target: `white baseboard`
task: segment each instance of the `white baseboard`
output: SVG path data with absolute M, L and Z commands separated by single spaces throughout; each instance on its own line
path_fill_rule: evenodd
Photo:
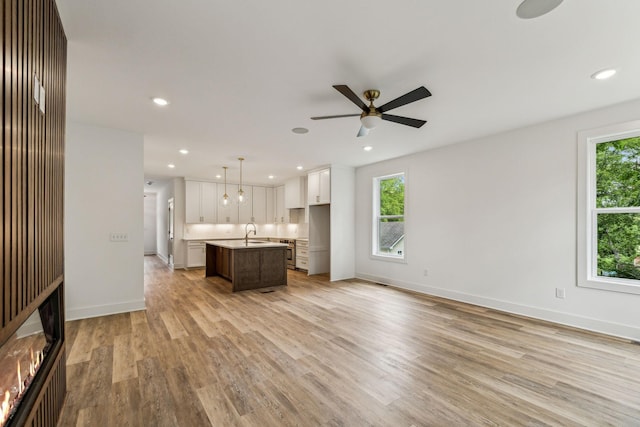
M 596 332 L 640 342 L 640 327 L 622 324 L 561 312 L 494 299 L 430 286 L 362 273 L 356 273 L 357 278 L 430 295 L 436 296 L 520 315 Z
M 156 255 L 158 254 L 154 251 L 148 251 L 150 252 L 145 251 L 144 254 L 146 256 Z
M 144 310 L 146 310 L 144 298 L 143 300 L 125 302 L 114 304 L 76 308 L 71 309 L 67 307 L 66 314 L 66 321 L 76 320 L 122 313 Z
M 165 263 L 168 263 L 168 259 L 165 255 L 158 253 L 156 253 L 156 256 L 160 259 Z

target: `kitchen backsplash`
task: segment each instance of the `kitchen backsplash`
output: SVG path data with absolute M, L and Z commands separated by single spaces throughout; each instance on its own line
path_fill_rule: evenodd
M 184 234 L 183 238 L 191 240 L 196 239 L 210 239 L 243 238 L 245 235 L 245 224 L 186 224 L 184 230 Z M 257 233 L 255 237 L 270 237 L 293 238 L 308 238 L 308 224 L 304 223 L 300 224 L 256 224 Z

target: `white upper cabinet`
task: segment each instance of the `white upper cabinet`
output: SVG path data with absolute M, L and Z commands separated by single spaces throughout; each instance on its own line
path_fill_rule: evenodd
M 312 205 L 331 204 L 331 199 L 330 195 L 331 189 L 330 168 L 308 173 L 308 204 Z
M 272 217 L 270 220 L 267 215 L 267 194 L 266 192 L 267 188 L 265 187 L 254 186 L 252 189 L 252 213 L 251 222 L 260 224 L 264 224 L 272 221 Z
M 285 208 L 285 186 L 280 186 L 275 188 L 275 223 L 288 223 L 288 212 Z
M 200 183 L 193 181 L 185 181 L 185 223 L 201 223 L 200 198 Z
M 223 224 L 245 224 L 251 222 L 259 224 L 266 224 L 270 223 L 285 224 L 290 222 L 289 208 L 285 207 L 286 191 L 285 184 L 279 187 L 243 186 L 245 200 L 244 203 L 238 203 L 238 192 L 239 186 L 235 184 L 226 184 L 226 191 L 229 197 L 228 205 L 223 205 L 223 196 L 225 192 L 225 184 L 185 180 L 185 223 L 189 224 L 196 223 Z M 302 203 L 306 199 L 304 194 L 300 197 L 300 184 L 304 193 L 306 186 L 306 177 L 303 182 L 298 181 L 298 190 L 294 191 L 298 198 L 302 197 Z M 291 206 L 299 206 L 301 200 L 297 200 Z
M 266 199 L 266 210 L 265 223 L 276 223 L 275 204 L 275 189 L 272 187 L 265 187 Z
M 285 182 L 285 209 L 305 208 L 305 192 L 306 186 L 305 177 L 295 177 Z
M 224 224 L 235 224 L 239 223 L 239 212 L 237 200 L 238 196 L 238 185 L 234 184 L 226 184 L 226 190 L 229 197 L 229 203 L 225 206 L 222 201 L 225 190 L 225 185 L 219 183 L 217 186 L 217 223 Z
M 216 183 L 194 181 L 185 181 L 185 223 L 216 223 L 217 219 L 216 188 Z
M 239 213 L 239 224 L 245 224 L 254 221 L 252 220 L 253 214 L 253 187 L 249 186 L 243 186 L 244 197 L 244 201 L 242 203 L 238 203 Z

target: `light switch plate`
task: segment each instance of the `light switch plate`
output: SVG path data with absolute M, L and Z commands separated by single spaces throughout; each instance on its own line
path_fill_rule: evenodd
M 128 240 L 128 235 L 127 233 L 119 232 L 113 232 L 111 233 L 110 234 L 110 241 L 113 242 L 127 242 Z

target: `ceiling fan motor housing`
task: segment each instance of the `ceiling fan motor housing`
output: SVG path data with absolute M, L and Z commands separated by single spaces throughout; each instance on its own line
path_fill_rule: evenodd
M 366 99 L 372 103 L 375 100 L 379 97 L 380 93 L 380 91 L 379 90 L 375 90 L 371 89 L 373 90 L 366 90 L 363 94 L 365 98 Z

